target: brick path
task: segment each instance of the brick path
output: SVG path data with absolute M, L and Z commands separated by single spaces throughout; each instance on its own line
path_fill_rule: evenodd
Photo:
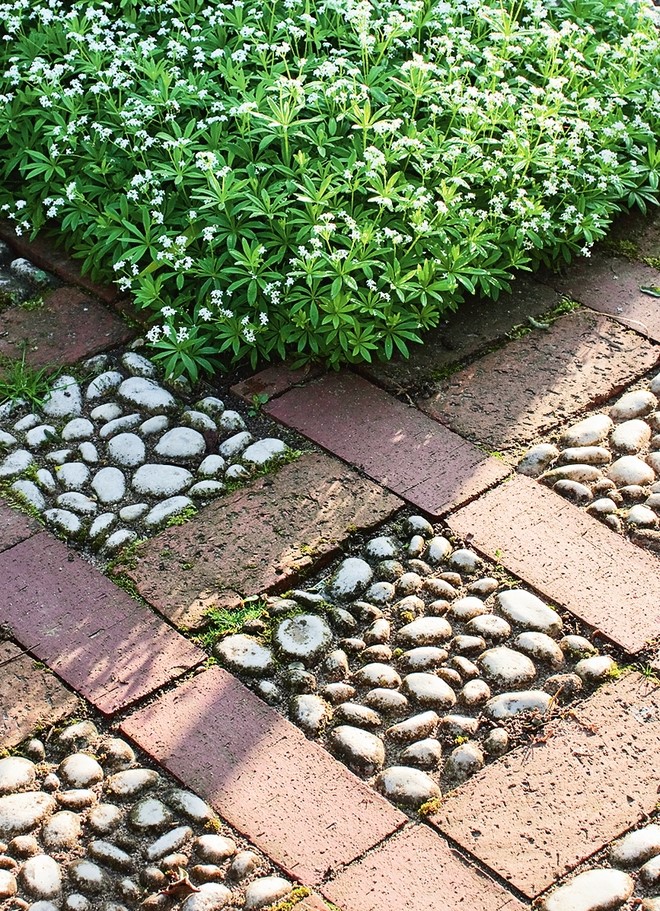
M 405 816 L 224 670 L 201 667 L 206 655 L 179 631 L 199 623 L 209 606 L 236 607 L 246 596 L 284 589 L 342 549 L 352 534 L 387 520 L 407 502 L 433 519 L 444 515 L 449 528 L 563 609 L 576 615 L 622 649 L 622 660 L 631 662 L 660 632 L 657 557 L 639 550 L 537 483 L 516 475 L 484 449 L 513 446 L 603 401 L 657 364 L 660 333 L 655 303 L 639 294 L 639 282 L 660 284 L 660 275 L 648 267 L 602 256 L 569 271 L 568 278 L 521 282 L 502 308 L 469 304 L 481 321 L 472 337 L 451 320 L 409 364 L 337 374 L 271 368 L 233 388 L 245 401 L 266 393 L 268 414 L 324 448 L 209 506 L 188 524 L 165 531 L 141 548 L 128 571 L 144 601 L 137 601 L 33 521 L 0 504 L 0 710 L 0 748 L 13 747 L 44 721 L 52 722 L 86 700 L 115 721 L 123 733 L 213 806 L 289 875 L 315 891 L 296 906 L 303 911 L 518 911 L 581 862 L 655 809 L 657 800 L 657 744 L 660 739 L 660 689 L 637 673 L 622 674 L 551 726 L 532 750 L 519 749 L 489 765 L 439 804 L 426 821 Z M 34 363 L 76 361 L 127 339 L 130 333 L 109 308 L 115 294 L 83 280 L 68 260 L 42 245 L 20 249 L 68 283 L 49 297 L 39 341 L 31 347 Z M 504 335 L 528 315 L 538 316 L 557 304 L 564 290 L 585 307 L 509 342 Z M 2 351 L 13 351 L 28 328 L 22 312 L 5 312 Z M 402 392 L 422 396 L 421 410 L 395 397 Z M 504 347 L 479 357 L 481 349 L 496 344 Z M 447 379 L 447 365 L 460 369 Z

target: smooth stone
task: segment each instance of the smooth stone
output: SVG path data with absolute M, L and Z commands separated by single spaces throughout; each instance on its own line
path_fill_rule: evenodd
M 85 396 L 88 401 L 103 397 L 120 386 L 124 379 L 123 375 L 117 371 L 106 371 L 91 381 L 86 390 Z
M 105 536 L 116 523 L 117 521 L 117 516 L 112 513 L 103 513 L 95 518 L 89 529 L 89 537 L 93 540 L 97 540 Z
M 29 451 L 22 449 L 18 449 L 6 456 L 0 465 L 0 479 L 10 478 L 21 474 L 33 463 L 33 456 Z
M 59 743 L 67 747 L 74 745 L 81 747 L 87 746 L 93 742 L 99 735 L 98 729 L 92 721 L 85 720 L 68 725 L 58 736 Z
M 135 754 L 133 750 L 127 742 L 117 737 L 112 737 L 105 741 L 103 753 L 103 763 L 108 768 L 125 768 L 134 764 L 135 760 Z
M 55 502 L 57 507 L 74 512 L 79 515 L 86 516 L 94 515 L 98 510 L 97 502 L 84 494 L 77 492 L 69 492 L 58 496 Z
M 229 869 L 229 878 L 235 881 L 241 881 L 251 875 L 257 869 L 261 862 L 259 856 L 253 852 L 245 850 L 238 853 L 233 859 Z
M 533 631 L 528 631 L 518 635 L 513 642 L 516 649 L 526 655 L 548 664 L 554 668 L 560 667 L 564 662 L 564 656 L 559 644 L 547 634 Z
M 130 855 L 119 847 L 109 842 L 102 840 L 94 840 L 89 843 L 88 848 L 88 852 L 91 857 L 100 862 L 113 869 L 121 871 L 129 871 L 133 869 L 134 863 Z
M 174 809 L 182 813 L 198 823 L 205 823 L 214 818 L 215 814 L 212 808 L 204 801 L 196 795 L 191 792 L 179 789 L 175 789 L 166 795 L 167 803 Z
M 158 457 L 176 461 L 190 461 L 200 457 L 206 452 L 206 444 L 203 435 L 190 427 L 175 427 L 164 434 L 156 445 L 155 452 Z
M 70 416 L 74 417 L 82 414 L 82 395 L 77 382 L 73 376 L 61 375 L 54 382 L 49 393 L 44 400 L 42 407 L 43 413 L 48 417 L 55 419 L 61 419 Z
M 462 655 L 455 655 L 450 660 L 451 668 L 448 670 L 455 669 L 458 673 L 460 678 L 468 680 L 479 677 L 480 673 L 479 668 L 469 659 Z M 450 682 L 448 676 L 446 676 L 443 678 Z M 438 672 L 440 677 L 441 672 Z
M 615 866 L 634 867 L 640 866 L 653 857 L 660 854 L 660 824 L 651 824 L 629 833 L 611 847 L 609 853 L 610 862 Z
M 87 818 L 89 824 L 94 831 L 99 834 L 108 834 L 114 830 L 119 824 L 123 815 L 121 810 L 116 805 L 103 803 L 98 805 L 90 810 Z
M 656 889 L 660 884 L 660 852 L 644 864 L 639 871 L 640 878 L 643 884 L 648 888 Z
M 57 476 L 61 484 L 66 490 L 75 491 L 81 491 L 86 484 L 89 478 L 90 472 L 88 466 L 81 462 L 71 462 L 61 466 L 57 471 Z
M 454 637 L 451 641 L 450 646 L 453 650 L 461 654 L 479 654 L 487 648 L 485 640 L 479 636 L 472 636 L 463 634 Z
M 382 724 L 382 720 L 379 714 L 371 708 L 352 702 L 344 702 L 335 710 L 333 718 L 335 722 L 370 729 L 377 729 Z
M 583 446 L 579 447 L 570 447 L 563 450 L 560 455 L 560 459 L 562 463 L 574 463 L 590 466 L 600 466 L 609 464 L 612 459 L 611 454 L 607 448 L 596 446 Z
M 507 731 L 503 728 L 493 728 L 484 739 L 482 743 L 485 751 L 491 756 L 497 757 L 503 755 L 509 748 L 509 736 Z
M 243 431 L 247 428 L 242 417 L 238 412 L 231 410 L 225 410 L 218 419 L 218 429 L 222 432 L 234 433 L 238 431 Z
M 341 681 L 346 679 L 349 675 L 350 671 L 348 658 L 345 652 L 341 649 L 337 649 L 328 653 L 325 658 L 322 667 L 322 671 L 324 675 L 334 681 Z
M 452 628 L 448 621 L 441 617 L 421 617 L 400 628 L 397 635 L 397 640 L 412 647 L 421 646 L 433 646 L 452 638 Z
M 53 508 L 45 511 L 44 516 L 48 523 L 68 535 L 76 535 L 82 530 L 82 524 L 80 518 L 76 515 L 68 510 L 57 508 Z
M 349 557 L 342 561 L 329 586 L 330 593 L 334 596 L 341 599 L 348 599 L 357 597 L 363 591 L 370 582 L 373 576 L 373 570 L 367 562 L 359 558 Z
M 409 704 L 407 698 L 401 693 L 392 689 L 378 687 L 369 691 L 363 698 L 363 704 L 378 712 L 386 714 L 390 713 L 394 714 L 398 714 L 407 710 Z
M 78 452 L 80 453 L 80 457 L 88 464 L 97 464 L 99 460 L 98 450 L 94 444 L 90 442 L 83 442 L 78 447 Z
M 189 895 L 181 906 L 181 911 L 219 911 L 232 900 L 232 892 L 223 885 L 216 883 L 203 883 L 199 888 L 199 892 Z
M 356 696 L 356 692 L 355 688 L 345 683 L 336 682 L 327 684 L 320 690 L 320 694 L 331 704 L 336 705 L 352 699 Z
M 445 681 L 433 674 L 423 673 L 411 673 L 404 678 L 401 691 L 421 707 L 432 708 L 438 710 L 442 710 L 452 707 L 456 702 L 456 696 L 453 690 Z
M 621 871 L 610 869 L 594 869 L 582 873 L 552 893 L 542 904 L 543 911 L 613 911 L 621 906 L 632 894 L 634 887 L 633 879 Z
M 482 560 L 475 554 L 471 551 L 466 549 L 459 549 L 454 551 L 448 561 L 450 566 L 459 572 L 465 573 L 469 575 L 475 573 L 482 566 Z
M 288 657 L 301 660 L 309 664 L 329 649 L 333 638 L 331 629 L 323 619 L 316 615 L 300 615 L 293 618 L 287 619 L 278 625 L 273 636 L 274 643 L 278 649 Z
M 502 641 L 508 638 L 511 634 L 511 627 L 509 623 L 501 617 L 489 614 L 484 614 L 469 621 L 466 625 L 466 632 L 471 635 L 476 635 L 481 636 L 488 641 Z
M 31 413 L 16 422 L 13 426 L 13 430 L 17 432 L 25 432 L 36 426 L 40 423 L 40 419 L 38 415 Z
M 94 791 L 86 788 L 80 789 L 70 789 L 58 792 L 56 796 L 58 801 L 61 806 L 67 809 L 80 811 L 94 804 L 97 798 Z
M 410 742 L 428 738 L 435 735 L 440 718 L 435 711 L 427 711 L 411 717 L 399 723 L 392 726 L 386 731 L 386 735 L 395 741 L 404 742 Z
M 8 450 L 19 444 L 15 436 L 4 430 L 0 429 L 0 449 Z
M 118 434 L 110 439 L 107 445 L 108 457 L 113 461 L 124 467 L 134 467 L 143 463 L 146 456 L 146 450 L 144 442 L 137 434 L 128 432 Z
M 423 585 L 424 590 L 430 594 L 435 598 L 442 598 L 450 601 L 456 598 L 458 594 L 454 586 L 444 579 L 438 578 L 424 579 Z M 416 591 L 423 586 L 421 584 L 416 586 L 408 586 L 411 590 Z M 410 578 L 413 574 L 405 574 Z M 416 580 L 420 578 L 414 573 Z M 402 588 L 397 582 L 397 588 Z
M 644 528 L 650 528 L 655 527 L 658 523 L 658 518 L 654 511 L 647 506 L 640 504 L 636 504 L 629 509 L 626 514 L 626 519 L 628 524 Z
M 613 426 L 613 420 L 605 414 L 595 414 L 578 422 L 562 432 L 561 437 L 561 442 L 564 447 L 576 447 L 591 446 L 599 443 L 607 438 Z
M 144 421 L 139 428 L 140 433 L 144 436 L 149 436 L 161 433 L 169 428 L 169 420 L 167 416 L 163 415 L 157 415 Z
M 68 872 L 73 882 L 77 887 L 93 894 L 97 894 L 103 891 L 107 886 L 106 874 L 97 864 L 85 859 L 81 859 L 73 862 L 68 868 Z
M 545 714 L 552 701 L 552 697 L 547 693 L 535 690 L 510 693 L 506 693 L 493 697 L 486 705 L 484 710 L 486 715 L 492 719 L 501 720 L 513 717 L 525 711 L 537 711 Z
M 122 408 L 116 403 L 107 403 L 95 407 L 90 413 L 90 418 L 95 421 L 106 423 L 114 420 L 118 418 L 122 415 Z
M 36 510 L 42 512 L 46 507 L 46 501 L 42 493 L 34 482 L 27 480 L 19 480 L 12 483 L 11 490 Z
M 126 480 L 124 475 L 118 468 L 112 467 L 106 467 L 99 470 L 95 475 L 91 483 L 91 486 L 99 502 L 105 504 L 112 504 L 120 501 L 124 498 L 126 490 Z
M 575 672 L 585 683 L 596 684 L 601 683 L 611 678 L 616 672 L 617 666 L 615 661 L 608 655 L 599 655 L 582 659 L 575 665 Z
M 199 401 L 195 404 L 195 408 L 215 419 L 221 416 L 225 409 L 224 402 L 217 397 L 209 396 Z
M 536 668 L 529 657 L 506 646 L 497 646 L 482 653 L 478 660 L 478 664 L 488 681 L 503 687 L 510 688 L 531 683 L 536 678 Z
M 89 439 L 93 435 L 95 430 L 94 425 L 91 421 L 85 418 L 74 418 L 66 424 L 61 433 L 62 439 L 66 442 L 85 440 Z
M 70 787 L 79 788 L 89 787 L 103 780 L 104 776 L 103 769 L 95 759 L 83 753 L 76 753 L 65 758 L 58 767 L 58 774 Z
M 243 465 L 237 464 L 232 464 L 226 469 L 225 476 L 226 481 L 242 481 L 249 477 L 249 472 Z
M 553 444 L 545 443 L 540 443 L 530 448 L 518 464 L 517 469 L 518 473 L 534 478 L 539 477 L 559 456 L 559 450 Z
M 434 536 L 429 540 L 426 557 L 429 563 L 436 565 L 448 559 L 452 551 L 452 546 L 448 539 L 442 536 Z
M 155 528 L 165 523 L 168 519 L 181 513 L 193 506 L 192 500 L 186 496 L 173 496 L 162 501 L 152 508 L 147 514 L 144 519 L 145 525 L 150 528 Z
M 185 468 L 173 465 L 157 464 L 148 463 L 137 469 L 132 479 L 132 487 L 141 495 L 160 497 L 170 497 L 188 488 L 193 480 L 193 475 Z
M 202 461 L 197 470 L 197 473 L 200 477 L 212 479 L 216 478 L 224 472 L 226 464 L 225 459 L 221 456 L 217 454 L 210 454 Z
M 119 510 L 119 520 L 126 522 L 133 522 L 142 518 L 149 509 L 148 503 L 139 503 L 138 504 L 134 504 L 124 507 Z
M 268 464 L 272 460 L 283 456 L 288 450 L 287 445 L 281 440 L 274 438 L 264 438 L 248 446 L 242 453 L 242 459 L 244 463 L 255 466 L 260 466 Z
M 56 813 L 43 825 L 41 835 L 46 849 L 50 851 L 61 851 L 70 849 L 76 846 L 81 836 L 82 830 L 81 818 L 78 814 L 70 811 L 65 810 Z
M 460 699 L 467 707 L 474 708 L 482 706 L 490 699 L 492 694 L 489 686 L 482 679 L 475 679 L 467 682 L 460 693 Z
M 440 766 L 442 759 L 442 748 L 440 742 L 434 738 L 425 738 L 406 747 L 401 753 L 401 761 L 407 765 L 412 765 L 419 768 L 429 770 L 435 770 Z
M 567 480 L 561 480 L 553 485 L 553 490 L 560 495 L 578 504 L 583 505 L 590 502 L 593 496 L 590 489 L 584 484 L 575 481 Z
M 17 894 L 17 884 L 16 879 L 13 873 L 9 871 L 0 869 L 0 899 L 10 898 Z
M 370 540 L 365 547 L 365 553 L 367 557 L 377 560 L 382 560 L 394 558 L 399 554 L 399 546 L 393 537 L 389 536 L 380 536 Z
M 121 383 L 117 391 L 118 397 L 122 400 L 130 403 L 149 412 L 156 412 L 161 411 L 170 412 L 176 409 L 176 401 L 172 395 L 161 387 L 153 380 L 142 377 L 131 377 Z
M 594 482 L 602 478 L 602 471 L 598 468 L 592 465 L 569 464 L 557 467 L 548 471 L 541 476 L 541 480 L 551 484 L 561 481 L 571 481 L 584 484 Z
M 214 834 L 209 834 L 198 837 L 195 841 L 195 850 L 198 856 L 205 862 L 216 864 L 220 864 L 229 858 L 235 855 L 237 851 L 237 846 L 234 840 L 226 836 Z
M 140 793 L 156 785 L 160 781 L 160 776 L 156 771 L 139 768 L 119 771 L 107 779 L 107 787 L 110 793 L 118 796 L 125 797 L 132 796 Z
M 537 596 L 520 589 L 511 589 L 497 594 L 496 599 L 499 610 L 511 623 L 551 635 L 558 635 L 562 628 L 562 620 L 556 612 L 544 604 Z
M 482 750 L 478 744 L 473 742 L 467 742 L 459 745 L 452 751 L 446 762 L 444 770 L 447 775 L 455 779 L 463 780 L 480 770 L 484 765 L 484 755 Z
M 272 672 L 274 668 L 274 663 L 272 651 L 252 637 L 242 634 L 235 634 L 224 638 L 214 645 L 212 654 L 231 669 L 251 675 L 261 676 Z
M 72 455 L 72 449 L 62 449 L 47 453 L 46 458 L 51 462 L 57 466 L 63 465 Z
M 57 489 L 57 485 L 52 472 L 45 468 L 37 469 L 36 476 L 36 482 L 40 488 L 48 493 L 54 493 Z
M 583 688 L 583 682 L 580 677 L 573 673 L 560 673 L 548 677 L 542 686 L 544 690 L 554 696 L 561 696 L 563 701 L 574 698 L 582 692 Z
M 441 796 L 440 788 L 426 773 L 418 769 L 402 766 L 392 766 L 379 773 L 375 782 L 376 789 L 386 797 L 396 803 L 416 809 L 425 802 Z
M 422 516 L 416 515 L 411 515 L 405 521 L 405 527 L 410 535 L 419 534 L 425 537 L 431 537 L 434 533 L 433 527 L 429 521 Z
M 329 719 L 331 712 L 330 707 L 324 699 L 315 694 L 302 694 L 292 697 L 289 710 L 291 720 L 310 736 L 317 736 L 325 722 Z
M 172 815 L 168 808 L 159 800 L 155 798 L 145 798 L 133 806 L 129 814 L 129 822 L 132 827 L 141 831 L 150 830 L 156 830 L 164 828 L 170 824 L 172 820 Z
M 36 774 L 36 768 L 33 762 L 25 758 L 12 756 L 0 759 L 0 794 L 5 794 L 25 788 L 33 784 Z
M 645 390 L 634 390 L 623 395 L 610 409 L 610 415 L 613 421 L 618 422 L 646 416 L 657 409 L 658 402 L 656 397 L 652 392 Z
M 364 597 L 369 601 L 377 605 L 383 605 L 389 603 L 394 597 L 396 593 L 395 587 L 392 583 L 385 581 L 378 581 L 370 586 L 365 593 Z
M 270 876 L 255 881 L 249 884 L 246 889 L 245 898 L 244 911 L 256 911 L 284 898 L 288 895 L 292 888 L 291 883 L 286 879 L 276 876 Z
M 651 437 L 651 429 L 645 421 L 638 419 L 633 419 L 617 425 L 612 432 L 610 436 L 610 442 L 613 448 L 621 452 L 631 454 L 635 454 L 647 446 Z
M 56 429 L 53 425 L 43 424 L 30 429 L 26 434 L 26 443 L 32 450 L 39 449 L 43 446 L 53 441 L 56 436 Z
M 559 645 L 562 651 L 567 654 L 572 658 L 584 658 L 596 654 L 597 649 L 587 638 L 577 635 L 567 635 L 560 640 Z
M 636 456 L 623 456 L 615 461 L 609 468 L 607 476 L 619 487 L 634 485 L 646 485 L 651 484 L 656 480 L 654 470 L 647 464 Z
M 253 442 L 253 437 L 248 431 L 243 431 L 235 434 L 220 444 L 218 448 L 219 454 L 228 460 L 232 460 L 240 456 L 243 451 Z
M 478 616 L 485 614 L 489 611 L 481 599 L 475 596 L 467 596 L 453 601 L 449 609 L 449 613 L 452 618 L 462 621 L 468 621 Z
M 129 351 L 124 354 L 121 359 L 122 364 L 126 370 L 135 376 L 139 376 L 147 378 L 153 378 L 156 374 L 156 370 L 155 366 L 151 361 L 135 352 Z
M 100 439 L 109 439 L 114 435 L 121 432 L 133 429 L 142 420 L 141 415 L 136 413 L 127 415 L 108 421 L 99 432 Z
M 355 770 L 368 777 L 383 767 L 385 759 L 385 750 L 382 740 L 377 736 L 362 729 L 348 725 L 340 725 L 331 731 L 328 739 L 330 747 L 336 755 L 343 759 Z
M 186 410 L 181 417 L 181 423 L 203 433 L 206 432 L 217 432 L 216 422 L 211 417 L 201 411 L 193 410 Z
M 647 464 L 651 467 L 656 474 L 660 474 L 660 452 L 652 452 L 647 455 L 646 460 Z
M 405 652 L 398 659 L 401 667 L 408 672 L 432 670 L 438 668 L 447 660 L 448 654 L 446 650 L 433 646 L 421 646 Z
M 38 899 L 49 899 L 58 897 L 61 893 L 62 887 L 62 876 L 60 866 L 51 856 L 40 854 L 27 859 L 20 870 L 20 878 L 26 891 Z
M 394 668 L 387 664 L 380 662 L 373 662 L 365 665 L 353 674 L 353 682 L 360 686 L 387 688 L 397 689 L 401 684 L 401 678 Z
M 611 515 L 617 512 L 617 505 L 610 497 L 601 497 L 591 502 L 587 509 L 587 512 L 593 515 L 598 516 Z

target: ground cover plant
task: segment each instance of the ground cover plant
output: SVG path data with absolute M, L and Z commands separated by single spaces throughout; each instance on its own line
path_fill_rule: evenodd
M 497 297 L 515 272 L 588 252 L 620 208 L 645 207 L 657 199 L 660 119 L 660 44 L 652 8 L 639 0 L 346 0 L 251 1 L 160 0 L 156 3 L 17 0 L 0 4 L 0 103 L 0 206 L 20 232 L 36 232 L 55 220 L 87 269 L 102 277 L 112 276 L 154 320 L 148 339 L 170 374 L 190 373 L 247 358 L 322 357 L 333 365 L 407 353 L 410 347 L 468 292 Z

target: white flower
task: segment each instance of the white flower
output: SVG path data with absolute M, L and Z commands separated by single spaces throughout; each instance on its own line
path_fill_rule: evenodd
M 177 311 L 172 307 L 168 305 L 161 308 L 161 314 L 166 317 L 175 316 Z

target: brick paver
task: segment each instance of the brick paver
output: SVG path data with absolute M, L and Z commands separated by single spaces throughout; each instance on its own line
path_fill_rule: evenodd
M 354 862 L 334 879 L 322 886 L 323 894 L 346 911 L 523 911 L 525 906 L 498 884 L 459 857 L 442 838 L 425 826 L 411 825 L 387 840 L 367 856 Z
M 0 552 L 4 551 L 42 530 L 41 526 L 36 520 L 6 505 L 0 499 Z
M 18 359 L 22 356 L 23 344 L 26 340 L 25 361 L 34 367 L 56 364 L 72 364 L 82 359 L 127 342 L 132 336 L 132 332 L 117 315 L 87 293 L 76 288 L 62 287 L 45 296 L 43 306 L 33 310 L 28 310 L 16 305 L 2 313 L 2 335 L 0 339 L 0 355 Z
M 640 287 L 660 285 L 660 272 L 644 264 L 616 257 L 609 257 L 601 255 L 588 260 L 580 260 L 573 264 L 565 279 L 558 279 L 553 283 L 556 289 L 569 295 L 592 309 L 608 315 L 639 333 L 660 342 L 660 310 L 657 299 L 643 293 Z
M 638 652 L 660 632 L 660 582 L 658 559 L 619 536 L 571 503 L 531 479 L 519 475 L 448 518 L 448 526 L 460 536 L 470 536 L 472 545 L 492 559 L 500 561 L 509 571 L 524 579 L 551 600 L 567 608 L 578 617 L 629 652 Z
M 368 475 L 429 514 L 439 516 L 472 498 L 507 475 L 508 469 L 461 438 L 357 375 L 346 372 L 326 376 L 301 388 L 295 388 L 266 405 L 265 409 L 271 416 L 302 433 L 346 461 L 360 468 Z
M 391 361 L 360 365 L 355 369 L 372 381 L 394 393 L 413 391 L 421 393 L 424 386 L 436 386 L 441 376 L 454 365 L 465 361 L 504 337 L 517 325 L 528 325 L 528 317 L 540 317 L 561 302 L 561 294 L 528 276 L 521 276 L 512 283 L 512 293 L 501 295 L 497 302 L 482 298 L 467 298 L 454 313 L 447 313 L 439 327 L 423 334 L 423 345 L 410 345 L 410 358 L 395 356 Z
M 51 725 L 75 710 L 78 704 L 78 698 L 65 688 L 55 676 L 37 665 L 34 661 L 23 653 L 23 649 L 8 641 L 1 641 L 0 646 L 0 748 L 5 749 L 15 746 L 32 733 L 37 725 L 44 724 Z
M 69 684 L 107 714 L 119 711 L 204 660 L 204 653 L 57 540 L 43 532 L 22 542 L 0 556 L 0 621 L 8 626 L 13 636 Z
M 123 732 L 182 781 L 194 783 L 195 791 L 210 802 L 218 812 L 288 872 L 306 885 L 315 885 L 339 865 L 349 863 L 405 823 L 405 817 L 276 712 L 225 671 L 213 667 L 166 694 L 147 707 L 137 711 L 121 724 Z
M 137 564 L 129 573 L 144 598 L 180 626 L 198 626 L 210 607 L 237 607 L 244 597 L 289 587 L 300 573 L 315 563 L 330 558 L 352 530 L 369 527 L 385 520 L 403 505 L 399 499 L 361 477 L 338 461 L 320 453 L 306 453 L 298 460 L 209 506 L 184 526 L 165 530 L 142 547 Z
M 31 241 L 27 234 L 17 235 L 11 222 L 0 220 L 0 238 L 9 244 L 16 251 L 16 255 L 27 259 L 40 268 L 50 272 L 66 283 L 83 288 L 107 303 L 115 301 L 119 295 L 118 289 L 111 285 L 104 285 L 95 282 L 81 272 L 79 261 L 74 260 L 61 249 L 57 248 L 53 242 L 42 234 Z
M 657 749 L 660 738 L 660 687 L 634 672 L 605 687 L 547 728 L 548 739 L 529 750 L 523 747 L 492 764 L 447 798 L 432 821 L 440 830 L 529 897 L 534 897 L 587 857 L 596 852 L 654 809 L 658 801 Z
M 549 329 L 535 330 L 477 361 L 445 380 L 436 394 L 418 402 L 423 411 L 457 432 L 494 448 L 505 448 L 528 442 L 592 404 L 605 401 L 656 364 L 660 355 L 660 349 L 613 321 L 585 309 L 570 313 L 555 322 Z
M 230 391 L 252 405 L 254 396 L 263 395 L 273 398 L 295 386 L 303 384 L 322 374 L 323 370 L 320 366 L 308 365 L 299 369 L 291 369 L 285 363 L 268 367 L 256 374 L 232 386 Z

